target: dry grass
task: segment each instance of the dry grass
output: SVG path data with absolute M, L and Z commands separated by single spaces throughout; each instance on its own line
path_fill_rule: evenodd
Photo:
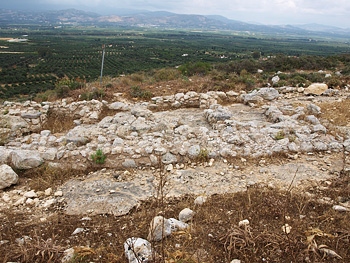
M 341 101 L 338 101 L 324 102 L 319 105 L 321 108 L 322 113 L 321 117 L 330 121 L 333 125 L 340 126 L 349 126 L 350 124 L 350 98 L 348 98 Z
M 42 166 L 28 170 L 18 171 L 18 173 L 20 176 L 20 181 L 31 189 L 38 191 L 43 191 L 50 187 L 55 188 L 61 185 L 70 179 L 74 178 L 74 177 L 78 176 L 79 172 L 69 168 L 69 167 L 54 168 L 47 165 L 42 165 Z
M 44 130 L 49 130 L 53 133 L 58 133 L 67 131 L 73 128 L 74 126 L 74 122 L 73 124 L 74 119 L 73 116 L 56 110 L 50 110 L 47 114 L 47 118 L 42 128 Z
M 127 238 L 133 236 L 146 238 L 149 223 L 155 214 L 164 214 L 166 218 L 177 217 L 182 208 L 189 207 L 196 212 L 189 231 L 176 232 L 162 242 L 152 244 L 158 253 L 162 255 L 162 248 L 166 258 L 163 262 L 229 262 L 236 257 L 244 262 L 350 262 L 350 214 L 333 211 L 332 205 L 318 202 L 322 197 L 329 197 L 336 201 L 340 198 L 350 200 L 350 172 L 344 172 L 338 179 L 332 182 L 332 187 L 310 187 L 308 191 L 313 197 L 298 193 L 293 190 L 285 191 L 256 186 L 236 194 L 214 195 L 202 206 L 194 206 L 194 196 L 185 196 L 180 199 L 167 199 L 163 205 L 157 200 L 151 200 L 132 210 L 128 215 L 120 217 L 109 215 L 92 216 L 90 221 L 81 221 L 82 216 L 68 216 L 57 210 L 44 224 L 29 219 L 29 214 L 17 214 L 12 211 L 6 211 L 1 215 L 0 240 L 8 240 L 8 243 L 0 245 L 0 253 L 3 257 L 3 262 L 11 261 L 24 262 L 59 262 L 63 249 L 71 247 L 81 247 L 73 262 L 126 262 L 123 251 L 123 244 Z M 15 239 L 26 235 L 32 238 L 20 246 Z M 238 226 L 238 222 L 247 218 L 250 222 L 249 226 L 243 227 Z M 282 228 L 286 223 L 292 227 L 290 234 L 283 233 Z M 87 230 L 77 235 L 71 233 L 79 226 Z M 336 252 L 342 259 L 330 255 L 329 251 Z M 327 246 L 328 250 L 323 249 L 323 245 Z

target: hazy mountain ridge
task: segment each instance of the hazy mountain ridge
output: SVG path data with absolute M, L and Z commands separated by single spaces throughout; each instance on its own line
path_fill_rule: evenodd
M 350 29 L 344 29 L 336 27 L 316 24 L 294 25 L 266 25 L 247 23 L 240 21 L 234 20 L 218 15 L 211 15 L 207 16 L 192 14 L 194 15 L 179 14 L 163 11 L 150 11 L 130 12 L 130 14 L 125 14 L 125 10 L 118 12 L 114 15 L 101 15 L 96 13 L 73 9 L 69 9 L 54 11 L 18 11 L 1 9 L 0 18 L 0 24 L 42 24 L 46 25 L 69 24 L 93 24 L 97 25 L 101 23 L 115 23 L 122 26 L 144 27 L 163 28 L 191 29 L 210 30 L 221 30 L 244 31 L 251 33 L 280 34 L 289 34 L 302 36 L 315 35 L 334 37 L 342 37 L 348 38 L 348 34 L 350 33 Z

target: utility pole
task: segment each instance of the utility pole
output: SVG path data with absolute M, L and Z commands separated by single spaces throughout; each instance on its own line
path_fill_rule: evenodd
M 102 83 L 103 71 L 104 62 L 105 50 L 105 46 L 103 43 L 102 47 L 103 51 L 102 52 L 102 62 L 101 67 L 100 82 L 100 87 L 102 87 Z

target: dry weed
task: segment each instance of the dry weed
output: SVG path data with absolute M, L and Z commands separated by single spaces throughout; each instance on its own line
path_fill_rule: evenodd
M 73 128 L 74 126 L 74 122 L 73 124 L 74 119 L 72 115 L 66 114 L 62 112 L 54 110 L 49 110 L 47 114 L 47 118 L 42 127 L 43 130 L 49 130 L 53 133 L 58 133 L 67 131 Z
M 339 101 L 324 102 L 319 105 L 321 108 L 321 113 L 322 111 L 321 117 L 330 121 L 333 125 L 338 126 L 349 126 L 350 124 L 350 107 L 349 109 L 350 102 L 350 98 Z

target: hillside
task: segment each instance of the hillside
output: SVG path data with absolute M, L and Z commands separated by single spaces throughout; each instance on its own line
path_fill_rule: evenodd
M 149 11 L 130 12 L 130 14 L 121 11 L 120 14 L 110 15 L 105 15 L 73 9 L 54 11 L 19 11 L 2 9 L 0 17 L 0 25 L 39 25 L 44 26 L 73 25 L 116 26 L 125 27 L 171 29 L 186 29 L 210 31 L 228 31 L 252 34 L 279 36 L 320 37 L 327 38 L 331 37 L 348 41 L 349 29 L 345 29 L 320 25 L 277 25 L 273 26 L 263 25 L 259 25 L 230 19 L 220 16 L 189 15 L 158 11 L 153 12 Z
M 224 91 L 213 90 L 211 82 L 219 80 L 219 75 L 195 74 L 190 76 L 178 75 L 171 80 L 153 81 L 140 73 L 104 80 L 103 94 L 99 83 L 87 83 L 84 88 L 67 90 L 64 98 L 47 101 L 4 102 L 1 106 L 1 172 L 0 227 L 0 254 L 4 256 L 4 261 L 35 262 L 137 262 L 154 256 L 156 262 L 279 262 L 283 260 L 297 262 L 348 262 L 350 258 L 348 246 L 350 229 L 349 220 L 349 163 L 350 140 L 349 117 L 350 90 L 347 77 L 338 72 L 308 72 L 309 76 L 327 76 L 333 78 L 333 83 L 315 85 L 305 80 L 304 85 L 278 85 L 294 72 L 285 72 L 268 76 L 271 85 L 255 88 L 237 82 Z M 155 241 L 154 231 L 149 234 L 149 226 L 155 216 L 165 216 L 158 229 L 166 231 L 166 238 Z M 139 237 L 152 243 L 139 246 L 129 243 L 126 248 L 127 259 L 124 253 L 124 244 L 130 237 Z M 154 76 L 173 76 L 174 68 L 157 71 Z M 254 77 L 243 71 L 241 76 Z M 151 245 L 155 252 L 146 250 Z

